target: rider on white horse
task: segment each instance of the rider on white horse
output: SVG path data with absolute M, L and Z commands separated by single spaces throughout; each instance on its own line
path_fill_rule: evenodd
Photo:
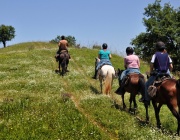
M 95 58 L 99 60 L 95 62 L 98 62 L 95 67 L 96 67 L 95 70 L 95 75 L 92 77 L 95 79 L 97 79 L 97 76 L 98 70 L 101 66 L 105 64 L 109 65 L 113 65 L 112 64 L 110 60 L 112 56 L 111 57 L 111 52 L 108 50 L 107 49 L 108 45 L 105 43 L 103 43 L 102 48 L 100 51 L 99 49 L 98 58 Z

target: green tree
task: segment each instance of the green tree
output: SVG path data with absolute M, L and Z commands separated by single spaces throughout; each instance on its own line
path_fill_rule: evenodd
M 76 40 L 74 36 L 67 36 L 65 37 L 68 42 L 69 46 L 74 47 L 76 46 Z M 56 38 L 51 40 L 50 42 L 52 43 L 56 43 L 59 44 L 57 43 L 61 40 L 61 36 L 58 35 Z
M 9 26 L 1 25 L 0 28 L 0 42 L 2 42 L 4 46 L 5 49 L 6 45 L 6 41 L 8 41 L 12 40 L 15 36 L 15 28 L 11 26 Z
M 178 55 L 180 52 L 180 7 L 176 9 L 173 8 L 170 4 L 171 3 L 165 3 L 163 7 L 160 5 L 161 0 L 154 0 L 156 1 L 152 4 L 148 4 L 148 6 L 143 10 L 145 10 L 144 14 L 146 18 L 144 16 L 143 21 L 145 27 L 146 25 L 146 32 L 141 33 L 133 39 L 132 40 L 131 44 L 134 45 L 135 53 L 140 56 L 143 60 L 145 60 L 149 62 L 152 55 L 154 54 L 155 50 L 154 44 L 158 41 L 164 41 L 166 45 L 166 49 L 171 56 L 173 60 L 174 66 L 174 70 L 180 70 L 180 57 L 179 59 Z

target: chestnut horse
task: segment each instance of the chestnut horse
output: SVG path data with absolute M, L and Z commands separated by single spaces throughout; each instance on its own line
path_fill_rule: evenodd
M 131 73 L 126 76 L 126 80 L 124 80 L 125 83 L 123 85 L 125 91 L 124 94 L 121 95 L 123 104 L 123 107 L 125 110 L 126 106 L 126 105 L 124 101 L 124 96 L 125 92 L 129 92 L 130 94 L 130 98 L 129 100 L 130 104 L 129 111 L 134 111 L 134 115 L 137 108 L 136 98 L 136 94 L 137 96 L 140 92 L 144 97 L 145 93 L 145 79 L 143 75 L 142 74 L 132 73 Z M 117 73 L 119 77 L 123 71 L 123 70 L 118 69 Z M 134 105 L 134 109 L 132 109 L 132 101 Z M 118 90 L 119 88 L 114 92 L 118 94 Z M 146 110 L 146 112 L 148 107 L 147 105 L 145 106 Z M 120 86 L 120 83 L 119 84 Z
M 163 80 L 159 83 L 155 84 L 156 90 L 154 90 L 155 92 L 155 94 L 153 94 L 153 98 L 151 95 L 152 104 L 154 108 L 156 120 L 157 126 L 159 128 L 161 128 L 161 124 L 159 114 L 161 107 L 165 104 L 176 118 L 177 120 L 177 133 L 179 136 L 180 126 L 180 79 L 178 80 L 171 78 L 167 78 Z M 147 117 L 149 120 L 149 116 L 147 113 Z
M 109 65 L 103 65 L 99 71 L 98 70 L 99 82 L 100 80 L 101 93 L 108 95 L 110 95 L 113 82 L 113 80 L 116 76 L 115 75 L 115 71 L 113 66 Z
M 62 76 L 65 76 L 63 75 L 67 72 L 67 68 L 69 63 L 69 54 L 67 52 L 64 52 L 60 53 L 58 60 L 59 58 L 59 71 Z M 62 67 L 62 71 L 61 69 Z

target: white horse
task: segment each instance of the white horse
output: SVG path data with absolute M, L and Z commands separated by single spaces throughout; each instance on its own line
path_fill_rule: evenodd
M 102 67 L 98 72 L 100 84 L 101 89 L 101 93 L 103 94 L 110 95 L 112 87 L 114 77 L 115 78 L 116 78 L 115 71 L 114 67 L 110 65 L 103 65 Z

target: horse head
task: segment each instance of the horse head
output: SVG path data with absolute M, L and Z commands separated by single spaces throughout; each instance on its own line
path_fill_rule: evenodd
M 124 70 L 122 70 L 119 68 L 115 71 L 115 74 L 118 78 Z

